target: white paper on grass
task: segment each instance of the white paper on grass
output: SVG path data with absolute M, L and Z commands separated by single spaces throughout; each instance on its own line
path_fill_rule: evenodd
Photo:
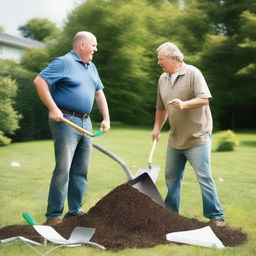
M 196 245 L 206 247 L 212 247 L 223 248 L 225 247 L 213 231 L 210 226 L 206 226 L 206 227 L 199 229 L 187 231 L 177 232 L 170 233 L 166 234 L 166 239 L 169 241 L 187 244 Z
M 16 161 L 12 161 L 10 165 L 12 167 L 20 167 L 20 163 Z
M 29 243 L 36 245 L 41 245 L 41 244 L 32 240 L 26 238 L 22 236 L 16 236 L 18 237 L 13 237 L 5 239 L 0 240 L 2 244 L 3 243 L 7 243 L 10 242 L 21 241 Z
M 69 245 L 80 244 L 89 244 L 97 247 L 103 249 L 105 249 L 105 247 L 96 243 L 90 241 L 90 240 L 95 232 L 95 228 L 76 227 L 72 232 L 70 238 L 68 239 L 63 238 L 57 231 L 50 226 L 44 225 L 33 225 L 33 226 L 38 233 L 46 239 L 51 242 L 57 244 L 61 244 L 69 246 Z

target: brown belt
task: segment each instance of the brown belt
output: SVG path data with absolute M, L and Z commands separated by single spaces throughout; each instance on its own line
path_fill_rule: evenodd
M 83 118 L 88 118 L 89 116 L 89 114 L 82 114 L 66 110 L 62 109 L 60 109 L 62 113 L 78 117 Z

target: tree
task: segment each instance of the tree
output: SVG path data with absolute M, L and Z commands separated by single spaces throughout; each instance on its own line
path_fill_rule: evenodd
M 14 96 L 15 98 L 17 88 L 14 80 L 7 76 L 1 76 L 0 74 L 0 106 L 1 104 L 0 113 L 0 145 L 8 144 L 11 141 L 6 138 L 6 136 L 13 134 L 15 130 L 17 130 L 19 126 L 18 125 L 18 121 L 20 118 L 20 116 L 14 108 Z
M 76 32 L 82 30 L 88 30 L 95 34 L 98 40 L 98 49 L 99 53 L 95 54 L 94 61 L 98 68 L 101 77 L 105 86 L 105 91 L 108 101 L 112 120 L 139 124 L 151 122 L 154 112 L 155 98 L 151 97 L 152 89 L 155 90 L 156 81 L 150 80 L 148 72 L 150 61 L 146 47 L 153 44 L 148 39 L 153 37 L 147 28 L 146 23 L 146 19 L 153 15 L 154 10 L 144 1 L 113 1 L 89 0 L 80 6 L 72 13 L 71 13 L 64 29 L 62 37 L 55 43 L 61 47 L 53 47 L 52 56 L 62 55 L 70 49 L 73 37 Z M 151 51 L 155 52 L 155 46 Z M 97 22 L 94 21 L 97 16 Z
M 254 115 L 253 109 L 256 109 L 255 98 L 255 84 L 253 80 L 254 68 L 256 53 L 255 48 L 252 43 L 246 44 L 256 39 L 251 29 L 255 29 L 255 18 L 256 6 L 252 4 L 252 0 L 236 1 L 216 1 L 198 0 L 199 8 L 203 9 L 207 18 L 210 27 L 214 29 L 208 34 L 206 42 L 202 49 L 198 63 L 200 67 L 205 69 L 206 77 L 213 95 L 213 100 L 211 104 L 214 111 L 215 120 L 218 120 L 219 128 L 224 129 L 231 129 L 255 127 L 256 123 L 252 118 L 247 118 Z M 246 10 L 250 8 L 250 13 Z
M 36 91 L 33 84 L 33 81 L 37 73 L 32 72 L 25 69 L 19 64 L 12 61 L 4 60 L 0 60 L 0 64 L 1 68 L 0 73 L 0 77 L 7 77 L 13 81 L 15 81 L 17 86 L 16 91 L 15 97 L 13 97 L 13 108 L 20 114 L 19 127 L 12 136 L 12 139 L 16 141 L 21 141 L 46 138 L 50 137 L 49 129 L 47 123 L 47 111 L 43 105 L 38 98 Z M 12 117 L 13 121 L 16 119 Z
M 256 25 L 256 14 L 255 5 L 249 6 L 252 0 L 236 1 L 212 1 L 202 0 L 186 1 L 186 8 L 181 11 L 178 7 L 177 1 L 156 0 L 88 0 L 79 6 L 68 16 L 66 24 L 62 32 L 55 36 L 53 41 L 49 39 L 45 50 L 27 50 L 22 58 L 21 65 L 8 64 L 8 76 L 17 83 L 18 90 L 15 99 L 15 108 L 22 114 L 23 118 L 20 122 L 21 129 L 17 130 L 14 139 L 19 140 L 25 140 L 50 137 L 47 122 L 47 110 L 39 100 L 37 96 L 32 82 L 35 76 L 54 58 L 67 53 L 72 47 L 72 40 L 76 32 L 83 30 L 88 30 L 95 34 L 98 40 L 98 52 L 94 56 L 93 60 L 97 66 L 105 88 L 105 92 L 108 99 L 112 121 L 119 121 L 125 123 L 152 125 L 154 118 L 157 82 L 162 70 L 157 64 L 156 49 L 162 42 L 169 41 L 176 43 L 185 55 L 185 62 L 199 67 L 205 76 L 214 99 L 210 102 L 214 118 L 214 127 L 222 129 L 247 128 L 256 127 L 256 119 L 246 117 L 255 115 L 253 111 L 256 107 L 255 97 L 256 45 L 255 29 Z M 101 117 L 95 108 L 92 113 L 94 120 L 99 121 Z M 237 18 L 227 16 L 233 10 Z M 7 69 L 1 67 L 0 73 Z
M 197 6 L 205 12 L 205 16 L 206 20 L 212 27 L 214 33 L 227 35 L 231 36 L 238 33 L 237 29 L 241 24 L 240 16 L 243 12 L 247 10 L 251 10 L 252 12 L 256 12 L 256 6 L 254 0 L 242 0 L 244 1 L 236 0 L 196 0 Z
M 32 48 L 25 50 L 22 56 L 21 61 L 20 63 L 23 68 L 32 72 L 38 73 L 47 66 L 51 59 L 50 58 L 47 49 L 35 49 Z
M 0 25 L 0 32 L 4 32 L 4 30 L 3 26 Z
M 242 38 L 242 42 L 239 46 L 243 49 L 245 49 L 250 50 L 251 54 L 248 56 L 247 61 L 241 68 L 237 73 L 237 74 L 242 76 L 246 76 L 250 79 L 255 79 L 256 69 L 256 63 L 255 59 L 256 55 L 256 37 L 254 32 L 256 28 L 256 13 L 252 13 L 248 11 L 246 11 L 242 13 L 241 18 L 242 23 L 241 21 L 240 35 Z
M 19 26 L 18 30 L 21 31 L 22 35 L 27 38 L 29 38 L 40 41 L 44 41 L 51 36 L 56 34 L 60 31 L 59 30 L 55 24 L 55 23 L 47 19 L 39 18 L 31 18 L 26 24 L 22 26 Z
M 94 61 L 97 65 L 101 77 L 105 86 L 105 90 L 108 100 L 112 120 L 128 123 L 145 124 L 151 124 L 154 118 L 157 82 L 162 70 L 157 66 L 156 55 L 156 48 L 163 42 L 171 40 L 178 43 L 191 54 L 200 50 L 203 43 L 203 36 L 206 32 L 208 28 L 204 23 L 200 17 L 202 12 L 194 10 L 179 12 L 177 3 L 171 4 L 165 1 L 131 0 L 133 1 L 115 0 L 89 0 L 77 7 L 69 16 L 65 27 L 61 36 L 49 47 L 52 58 L 63 54 L 70 49 L 73 37 L 76 32 L 82 30 L 87 30 L 92 32 L 97 36 L 99 53 L 95 54 Z M 97 16 L 97 22 L 94 21 Z

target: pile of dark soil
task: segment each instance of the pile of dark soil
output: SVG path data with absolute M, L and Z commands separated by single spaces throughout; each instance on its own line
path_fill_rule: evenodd
M 191 230 L 201 228 L 210 225 L 214 232 L 219 238 L 225 246 L 237 246 L 247 241 L 247 235 L 240 230 L 227 227 L 216 227 L 208 223 L 199 221 L 195 219 L 189 219 L 167 209 L 156 203 L 149 197 L 143 194 L 136 189 L 127 184 L 124 184 L 117 187 L 99 201 L 95 206 L 90 209 L 88 213 L 81 216 L 67 218 L 60 224 L 54 227 L 63 237 L 68 238 L 73 230 L 76 226 L 87 227 L 92 227 L 96 228 L 96 232 L 91 240 L 104 246 L 108 249 L 118 249 L 140 247 L 152 247 L 159 244 L 164 244 L 171 243 L 166 240 L 166 234 L 171 232 Z M 26 225 L 13 225 L 0 229 L 0 239 L 16 236 L 23 236 L 35 240 L 42 240 L 39 234 L 34 230 L 32 226 Z

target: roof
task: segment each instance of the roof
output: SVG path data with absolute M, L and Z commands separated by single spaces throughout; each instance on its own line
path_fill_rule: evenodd
M 44 48 L 45 46 L 45 44 L 41 42 L 34 40 L 26 38 L 17 37 L 9 34 L 4 33 L 0 33 L 0 44 L 2 44 L 14 46 L 20 48 Z

